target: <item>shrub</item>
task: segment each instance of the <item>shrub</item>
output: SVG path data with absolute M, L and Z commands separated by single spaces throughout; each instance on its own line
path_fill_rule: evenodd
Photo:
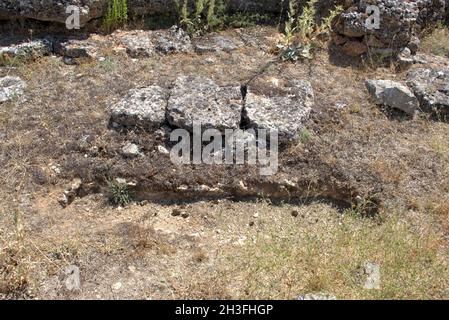
M 189 34 L 194 35 L 198 35 L 208 31 L 210 31 L 222 28 L 225 24 L 226 18 L 225 12 L 226 8 L 222 0 L 195 0 L 193 11 L 190 9 L 188 0 L 174 0 L 177 8 L 180 25 L 186 29 Z
M 122 25 L 126 23 L 128 19 L 128 13 L 127 0 L 108 0 L 108 7 L 106 15 L 103 22 L 103 26 L 106 31 L 109 31 L 117 28 Z
M 313 59 L 313 49 L 315 48 L 318 37 L 327 34 L 329 34 L 332 28 L 332 22 L 343 10 L 342 6 L 337 6 L 330 12 L 328 16 L 323 18 L 320 24 L 317 23 L 317 14 L 315 6 L 318 0 L 308 0 L 299 16 L 297 13 L 297 4 L 296 0 L 290 0 L 289 3 L 287 15 L 288 15 L 284 30 L 285 36 L 284 44 L 277 45 L 280 50 L 280 56 L 282 60 L 286 60 L 295 61 L 301 58 L 304 59 Z
M 117 180 L 110 180 L 106 183 L 108 183 L 109 199 L 110 200 L 112 204 L 119 206 L 125 206 L 131 202 L 132 200 L 132 194 L 128 187 L 125 183 L 118 182 Z

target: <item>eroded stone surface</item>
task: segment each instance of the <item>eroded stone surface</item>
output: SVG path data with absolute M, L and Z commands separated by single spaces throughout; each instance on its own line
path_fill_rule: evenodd
M 188 52 L 192 50 L 192 46 L 190 36 L 182 29 L 176 26 L 172 26 L 170 29 L 161 31 L 155 31 L 152 36 L 154 44 L 155 51 L 165 54 L 180 52 Z
M 169 30 L 149 31 L 137 30 L 125 34 L 121 36 L 121 41 L 129 55 L 134 58 L 141 58 L 150 57 L 153 53 L 169 54 L 181 52 L 185 53 L 192 50 L 192 44 L 189 35 L 182 29 L 176 26 L 172 26 Z
M 96 50 L 97 45 L 88 41 L 89 40 L 83 40 L 71 39 L 61 43 L 57 45 L 56 52 L 66 57 L 75 58 L 92 58 L 96 56 Z
M 211 79 L 199 76 L 181 76 L 176 81 L 170 95 L 167 112 L 168 120 L 171 125 L 192 131 L 194 121 L 201 123 L 203 129 L 214 128 L 219 130 L 239 128 L 241 118 L 242 104 L 242 100 L 240 86 L 219 86 Z
M 449 118 L 449 70 L 440 70 L 420 68 L 409 72 L 407 76 L 407 83 L 413 91 L 419 100 L 421 105 L 421 109 L 428 112 L 433 112 L 445 118 Z
M 135 58 L 150 57 L 154 52 L 154 47 L 152 43 L 150 38 L 151 32 L 141 30 L 137 30 L 129 33 L 123 36 L 121 40 L 123 45 L 124 45 L 129 56 Z
M 22 61 L 27 61 L 39 58 L 40 57 L 51 54 L 52 50 L 52 42 L 48 39 L 40 39 L 32 41 L 24 42 L 17 44 L 13 44 L 8 46 L 0 47 L 0 64 L 9 62 L 13 62 L 17 60 Z
M 0 78 L 0 103 L 4 102 L 9 101 L 18 96 L 22 95 L 26 85 L 24 81 L 18 77 L 8 76 Z
M 279 142 L 285 142 L 291 140 L 295 140 L 298 136 L 314 105 L 314 92 L 311 85 L 308 81 L 300 80 L 296 80 L 286 81 L 271 77 L 261 77 L 250 83 L 247 89 L 246 99 L 243 117 L 250 127 L 271 130 L 278 130 L 279 134 Z
M 327 293 L 323 293 L 319 292 L 317 293 L 309 293 L 298 297 L 297 300 L 337 300 L 337 299 L 334 295 Z
M 369 92 L 375 103 L 380 105 L 384 105 L 401 110 L 411 115 L 415 113 L 419 108 L 419 104 L 418 100 L 410 89 L 400 83 L 389 80 L 367 80 L 366 85 Z
M 341 15 L 336 26 L 335 31 L 340 35 L 344 37 L 344 42 L 339 38 L 336 44 L 342 47 L 347 54 L 356 56 L 367 52 L 368 47 L 380 49 L 392 48 L 396 51 L 409 45 L 414 46 L 414 34 L 417 34 L 427 26 L 435 24 L 443 19 L 445 14 L 445 0 L 411 0 L 407 1 L 399 0 L 380 0 L 372 2 L 368 1 L 351 0 L 347 1 L 340 1 L 334 0 L 335 4 L 344 4 L 346 9 Z M 379 8 L 380 12 L 381 21 L 378 29 L 368 28 L 366 22 L 368 15 L 366 14 L 367 6 L 374 4 Z
M 155 129 L 161 127 L 165 120 L 165 114 L 168 96 L 168 92 L 164 89 L 158 86 L 149 86 L 149 87 L 130 90 L 125 97 L 111 108 L 111 121 L 113 126 L 120 127 L 137 127 L 145 129 Z

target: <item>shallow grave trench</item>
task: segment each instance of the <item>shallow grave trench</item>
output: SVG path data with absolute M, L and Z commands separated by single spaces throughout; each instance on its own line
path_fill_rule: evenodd
M 300 142 L 302 132 L 314 106 L 314 93 L 310 82 L 301 80 L 284 80 L 274 76 L 260 75 L 240 86 L 220 86 L 209 78 L 198 76 L 180 76 L 168 90 L 155 85 L 131 90 L 119 101 L 109 108 L 110 116 L 109 129 L 120 135 L 132 133 L 137 141 L 142 136 L 156 136 L 159 144 L 151 154 L 151 164 L 158 163 L 162 165 L 165 177 L 154 181 L 154 176 L 143 177 L 132 171 L 123 177 L 113 174 L 114 179 L 101 178 L 86 184 L 76 180 L 60 201 L 65 207 L 77 196 L 100 192 L 114 199 L 114 191 L 111 195 L 111 186 L 120 186 L 124 192 L 129 192 L 134 200 L 185 202 L 194 200 L 232 198 L 238 200 L 261 198 L 285 202 L 309 201 L 316 198 L 329 200 L 347 207 L 356 206 L 361 213 L 374 214 L 379 208 L 380 200 L 368 192 L 357 189 L 346 180 L 329 179 L 325 171 L 323 177 L 304 178 L 300 176 L 315 171 L 307 167 L 305 172 L 292 173 L 282 162 L 278 162 L 289 147 Z M 222 146 L 239 145 L 244 151 L 244 163 L 236 164 L 236 156 L 231 154 L 232 164 L 197 163 L 192 165 L 192 155 L 195 145 L 194 122 L 203 124 L 196 133 L 209 129 L 215 129 Z M 169 150 L 176 146 L 177 142 L 170 141 L 170 133 L 177 129 L 184 129 L 189 138 L 187 163 L 177 164 L 170 159 Z M 120 150 L 124 159 L 138 161 L 144 155 L 138 144 L 128 143 Z M 248 164 L 249 152 L 256 152 L 256 145 L 267 149 L 269 164 Z M 273 149 L 270 133 L 274 128 L 277 132 L 279 157 L 271 155 Z M 269 140 L 261 140 L 253 134 L 259 129 L 266 129 Z M 208 140 L 203 138 L 202 151 L 204 151 Z M 237 133 L 225 134 L 227 130 L 238 130 Z M 225 152 L 222 148 L 223 154 L 218 158 L 224 162 Z M 306 150 L 305 158 L 309 159 L 310 155 Z

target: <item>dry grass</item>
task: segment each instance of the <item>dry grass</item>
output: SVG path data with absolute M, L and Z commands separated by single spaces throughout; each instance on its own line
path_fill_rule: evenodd
M 267 220 L 246 242 L 245 247 L 233 249 L 227 262 L 233 278 L 229 278 L 230 284 L 240 289 L 236 293 L 239 298 L 274 299 L 291 299 L 303 294 L 313 292 L 327 292 L 335 295 L 341 299 L 409 299 L 446 298 L 449 287 L 448 266 L 448 252 L 441 246 L 444 241 L 427 226 L 417 225 L 395 214 L 385 218 L 382 223 L 348 214 L 340 217 L 335 210 L 323 205 L 314 205 L 300 208 L 298 212 L 306 218 L 293 218 L 288 214 L 288 210 L 274 209 L 269 206 L 265 206 L 261 215 Z M 367 260 L 381 265 L 381 290 L 363 290 L 363 280 L 358 277 L 358 270 Z
M 449 57 L 449 28 L 442 26 L 436 29 L 423 40 L 421 46 L 422 51 L 427 52 L 425 53 L 433 54 L 438 56 Z

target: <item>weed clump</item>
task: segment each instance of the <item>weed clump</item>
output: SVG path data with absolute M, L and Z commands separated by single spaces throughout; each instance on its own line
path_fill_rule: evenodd
M 316 6 L 317 0 L 308 0 L 300 14 L 298 14 L 298 4 L 296 0 L 290 0 L 289 3 L 287 15 L 287 20 L 284 28 L 285 38 L 283 43 L 278 45 L 280 56 L 283 61 L 296 61 L 300 59 L 313 59 L 313 51 L 316 47 L 317 40 L 320 36 L 327 35 L 332 31 L 332 22 L 343 10 L 342 6 L 337 6 L 330 12 L 328 16 L 323 18 L 320 24 L 317 23 L 317 17 Z
M 103 27 L 106 31 L 110 31 L 119 27 L 123 25 L 127 22 L 128 18 L 128 11 L 127 0 L 108 0 L 108 7 L 106 15 L 103 22 Z
M 127 184 L 125 183 L 120 182 L 116 180 L 109 180 L 108 183 L 109 199 L 112 204 L 118 206 L 125 206 L 132 202 L 132 194 Z
M 225 15 L 226 7 L 222 0 L 195 0 L 193 11 L 189 6 L 189 0 L 175 0 L 176 5 L 179 18 L 179 22 L 186 30 L 190 35 L 199 35 L 206 32 L 223 28 L 225 21 Z

